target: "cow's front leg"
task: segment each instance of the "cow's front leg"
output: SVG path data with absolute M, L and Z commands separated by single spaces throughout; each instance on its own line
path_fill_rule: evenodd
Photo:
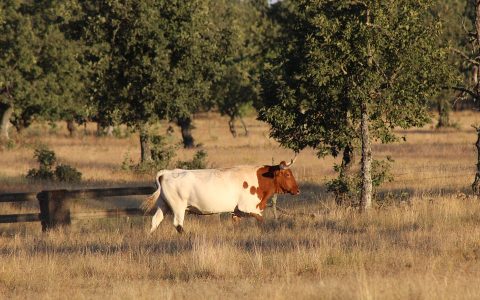
M 250 216 L 255 218 L 258 221 L 256 222 L 263 223 L 264 221 L 264 217 L 259 214 L 254 213 L 250 213 Z
M 256 206 L 258 208 L 263 211 L 266 208 L 268 200 L 274 195 L 274 192 L 268 192 L 264 193 L 261 200 Z

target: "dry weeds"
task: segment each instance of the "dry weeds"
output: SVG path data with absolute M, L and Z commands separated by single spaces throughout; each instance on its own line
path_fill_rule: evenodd
M 469 126 L 478 116 L 472 113 L 460 113 L 453 115 L 461 129 L 436 131 L 430 127 L 404 132 L 407 138 L 405 143 L 390 145 L 375 145 L 377 159 L 391 155 L 395 159 L 394 170 L 397 179 L 383 188 L 389 202 L 367 214 L 360 214 L 350 209 L 336 207 L 324 188 L 325 181 L 333 176 L 333 158 L 317 159 L 312 151 L 301 152 L 294 169 L 302 190 L 300 197 L 281 196 L 278 204 L 292 213 L 275 220 L 267 210 L 266 222 L 260 227 L 251 219 L 234 226 L 227 218 L 188 216 L 185 222 L 187 233 L 180 237 L 173 228 L 171 217 L 167 218 L 154 235 L 147 235 L 150 219 L 141 217 L 75 221 L 71 227 L 41 234 L 39 224 L 22 224 L 0 225 L 0 298 L 89 299 L 93 298 L 148 299 L 182 299 L 186 298 L 225 299 L 251 298 L 302 299 L 479 299 L 480 292 L 480 203 L 468 195 L 475 165 L 475 135 Z M 120 166 L 127 152 L 133 159 L 138 155 L 135 136 L 122 139 L 100 138 L 89 135 L 70 139 L 63 130 L 45 137 L 32 131 L 26 133 L 14 149 L 0 153 L 0 191 L 18 191 L 46 188 L 41 184 L 32 185 L 22 179 L 22 174 L 35 165 L 32 159 L 33 145 L 40 142 L 45 143 L 55 150 L 60 160 L 75 166 L 83 172 L 87 185 L 120 185 L 151 182 L 150 177 L 134 175 L 121 170 Z M 210 163 L 218 167 L 247 163 L 270 163 L 272 156 L 277 160 L 290 158 L 291 154 L 269 139 L 267 127 L 251 119 L 247 120 L 251 130 L 251 136 L 234 139 L 229 136 L 225 120 L 218 117 L 197 119 L 195 136 L 208 152 Z M 35 211 L 35 205 L 20 207 L 1 203 L 0 212 Z M 193 151 L 178 150 L 178 156 L 183 159 L 193 155 Z M 141 200 L 127 200 L 134 203 Z

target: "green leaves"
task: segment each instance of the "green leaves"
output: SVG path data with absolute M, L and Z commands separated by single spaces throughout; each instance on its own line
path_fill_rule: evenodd
M 208 17 L 208 2 L 198 0 L 185 2 L 177 1 L 114 1 L 106 0 L 90 4 L 85 4 L 87 30 L 85 35 L 90 46 L 90 63 L 96 67 L 92 76 L 95 80 L 91 91 L 100 114 L 113 121 L 112 116 L 119 110 L 121 122 L 136 126 L 140 123 L 146 123 L 161 119 L 172 119 L 191 115 L 209 95 L 209 86 L 215 70 L 214 54 L 217 41 Z
M 258 118 L 272 125 L 271 135 L 283 145 L 296 150 L 311 147 L 317 150 L 319 155 L 324 155 L 327 148 L 329 153 L 335 155 L 348 144 L 355 143 L 359 136 L 360 105 L 367 102 L 371 129 L 374 138 L 386 143 L 396 140 L 392 130 L 396 127 L 420 126 L 428 122 L 427 102 L 451 76 L 444 50 L 440 45 L 440 34 L 438 21 L 433 18 L 428 1 L 401 0 L 397 1 L 370 1 L 354 2 L 319 0 L 301 0 L 303 1 L 277 3 L 274 17 L 281 25 L 281 33 L 267 63 L 266 71 L 262 79 L 263 105 Z
M 36 111 L 35 114 L 50 120 L 58 119 L 67 112 L 81 110 L 81 96 L 84 89 L 83 69 L 78 59 L 81 55 L 81 48 L 68 32 L 68 23 L 73 17 L 65 12 L 70 9 L 66 3 L 55 1 L 44 1 L 40 3 L 29 1 L 12 0 L 0 3 L 0 10 L 3 16 L 0 28 L 0 90 L 9 96 L 2 97 L 0 101 L 12 103 L 16 110 L 15 114 L 18 118 L 25 110 Z

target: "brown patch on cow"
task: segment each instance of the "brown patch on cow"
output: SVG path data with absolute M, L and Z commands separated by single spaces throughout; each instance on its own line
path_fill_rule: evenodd
M 260 200 L 259 204 L 256 206 L 263 211 L 266 207 L 268 201 L 275 193 L 280 194 L 287 192 L 293 194 L 298 194 L 299 192 L 298 187 L 294 178 L 292 171 L 289 169 L 283 169 L 279 166 L 286 166 L 286 164 L 283 160 L 279 165 L 271 166 L 266 166 L 262 167 L 257 170 L 258 187 L 256 190 L 257 195 Z
M 248 184 L 245 180 L 243 183 L 243 188 L 246 189 L 248 188 Z
M 274 179 L 275 175 L 274 172 L 280 168 L 277 166 L 265 166 L 257 170 L 258 187 L 256 190 L 257 196 L 260 200 L 259 204 L 257 204 L 257 207 L 264 211 L 267 204 L 268 199 L 273 196 L 277 189 L 275 185 Z
M 257 188 L 253 186 L 250 188 L 250 192 L 253 196 L 257 191 Z

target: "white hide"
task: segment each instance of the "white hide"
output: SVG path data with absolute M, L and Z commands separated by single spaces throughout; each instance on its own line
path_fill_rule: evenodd
M 228 212 L 233 212 L 236 207 L 241 211 L 245 213 L 254 213 L 260 215 L 262 211 L 256 207 L 260 200 L 256 194 L 250 194 L 250 186 L 258 187 L 258 180 L 256 171 L 263 166 L 238 166 L 233 168 L 221 169 L 185 170 L 180 169 L 170 170 L 163 170 L 157 173 L 157 184 L 160 186 L 154 194 L 157 198 L 157 211 L 152 220 L 152 224 L 151 233 L 155 230 L 163 219 L 164 214 L 166 210 L 165 201 L 172 210 L 174 215 L 174 227 L 183 226 L 183 222 L 186 209 L 190 206 L 194 207 L 204 214 Z M 248 188 L 243 187 L 244 182 L 248 182 Z M 158 181 L 159 176 L 162 176 L 160 184 Z

